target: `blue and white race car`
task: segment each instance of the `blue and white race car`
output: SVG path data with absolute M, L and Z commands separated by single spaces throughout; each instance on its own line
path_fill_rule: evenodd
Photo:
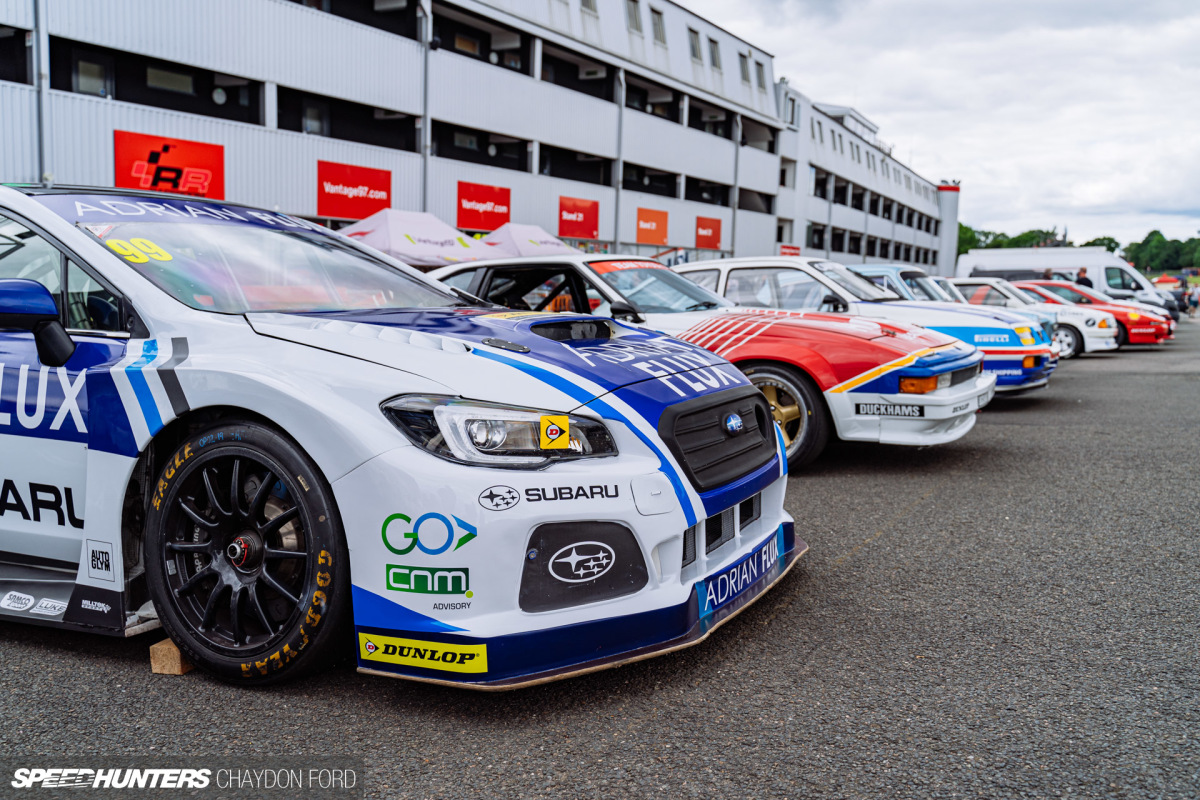
M 786 469 L 782 440 L 765 399 L 736 368 L 703 348 L 591 315 L 513 313 L 490 307 L 307 221 L 233 204 L 127 191 L 0 188 L 0 618 L 123 636 L 162 626 L 191 661 L 229 681 L 265 684 L 321 665 L 353 626 L 361 671 L 472 687 L 507 688 L 631 661 L 698 642 L 776 583 L 806 550 L 783 507 Z

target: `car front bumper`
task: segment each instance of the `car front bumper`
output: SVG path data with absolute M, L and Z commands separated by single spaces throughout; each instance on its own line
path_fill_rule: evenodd
M 621 456 L 563 463 L 538 471 L 489 469 L 449 463 L 407 446 L 378 456 L 335 483 L 351 558 L 358 665 L 362 672 L 482 689 L 508 689 L 614 666 L 694 644 L 769 589 L 808 548 L 794 535 L 792 519 L 782 508 L 787 479 L 779 455 L 721 494 L 730 507 L 694 524 L 656 457 L 616 431 Z M 608 547 L 615 565 L 599 578 L 566 583 L 553 572 L 596 552 L 600 543 Z
M 997 393 L 1010 392 L 1019 392 L 1046 386 L 1050 375 L 1058 365 L 1057 349 L 1042 347 L 1023 349 L 1008 348 L 984 349 L 983 371 L 997 376 L 996 389 Z M 1033 366 L 1025 366 L 1025 358 L 1033 357 Z
M 859 392 L 829 393 L 825 395 L 835 421 L 839 437 L 845 440 L 904 445 L 936 445 L 958 440 L 975 425 L 975 413 L 989 402 L 996 389 L 996 376 L 981 371 L 975 378 L 958 385 L 923 394 L 880 394 Z
M 1084 352 L 1100 352 L 1118 349 L 1116 328 L 1097 328 L 1081 327 L 1084 348 Z

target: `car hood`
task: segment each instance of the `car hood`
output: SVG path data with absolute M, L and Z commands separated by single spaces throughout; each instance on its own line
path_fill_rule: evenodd
M 649 381 L 666 381 L 670 376 L 703 371 L 707 378 L 714 369 L 722 373 L 715 389 L 746 383 L 739 371 L 723 359 L 699 347 L 608 319 L 592 316 L 470 308 L 441 308 L 308 313 L 252 313 L 245 316 L 256 333 L 387 366 L 441 383 L 462 396 L 523 405 L 539 403 L 538 394 L 550 387 L 582 404 L 617 389 Z M 603 334 L 600 338 L 571 338 L 573 325 L 584 325 Z M 692 394 L 699 396 L 709 392 L 697 388 Z M 687 386 L 702 384 L 684 380 Z
M 893 302 L 870 303 L 864 302 L 856 304 L 856 310 L 864 316 L 892 320 L 929 327 L 955 326 L 994 327 L 1010 328 L 1031 323 L 1028 317 L 1016 315 L 1006 311 L 954 303 L 891 301 Z
M 945 341 L 936 335 L 913 326 L 884 319 L 873 319 L 858 315 L 811 312 L 798 312 L 747 307 L 728 307 L 701 311 L 646 315 L 646 325 L 671 336 L 689 335 L 705 329 L 711 329 L 714 335 L 732 334 L 742 326 L 768 322 L 777 333 L 790 328 L 838 334 L 864 340 L 905 337 L 920 341 L 920 346 L 935 346 Z

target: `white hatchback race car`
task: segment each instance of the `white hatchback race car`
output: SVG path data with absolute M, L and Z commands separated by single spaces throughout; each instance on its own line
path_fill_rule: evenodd
M 482 307 L 392 260 L 304 220 L 233 204 L 120 191 L 0 188 L 0 618 L 126 636 L 162 625 L 190 660 L 229 681 L 262 684 L 301 673 L 326 661 L 353 626 L 361 671 L 482 688 L 506 688 L 635 660 L 697 642 L 776 583 L 806 550 L 783 507 L 786 469 L 782 440 L 764 397 L 727 361 L 699 347 L 591 315 L 522 314 Z

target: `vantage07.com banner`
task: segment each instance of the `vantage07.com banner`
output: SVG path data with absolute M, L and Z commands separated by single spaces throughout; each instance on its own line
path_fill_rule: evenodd
M 370 782 L 361 760 L 320 758 L 304 759 L 246 759 L 225 756 L 140 759 L 109 759 L 84 756 L 56 756 L 52 757 L 4 758 L 0 763 L 0 798 L 94 797 L 199 798 L 250 798 L 273 797 L 308 800 L 349 800 L 365 797 Z

